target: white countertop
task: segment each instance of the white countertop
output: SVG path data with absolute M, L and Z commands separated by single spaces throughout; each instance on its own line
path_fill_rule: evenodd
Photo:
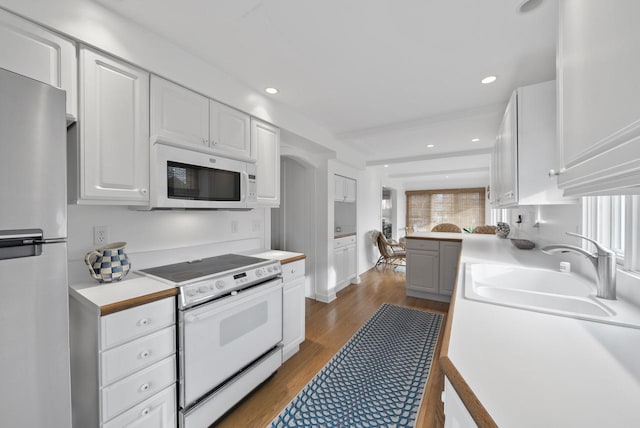
M 269 250 L 259 253 L 251 253 L 250 255 L 254 257 L 280 261 L 283 264 L 293 261 L 305 258 L 305 255 L 302 253 L 293 252 L 278 250 Z
M 132 272 L 131 272 L 122 280 L 117 282 L 101 284 L 90 278 L 88 272 L 85 280 L 74 283 L 69 286 L 71 294 L 75 296 L 80 300 L 84 302 L 99 308 L 101 307 L 123 302 L 167 290 L 174 289 L 176 285 Z M 267 250 L 259 253 L 249 252 L 247 254 L 255 257 L 281 261 L 282 264 L 304 258 L 304 254 L 300 253 L 276 250 Z
M 640 399 L 640 329 L 604 324 L 467 300 L 464 296 L 464 275 L 459 273 L 448 356 L 499 427 L 628 427 L 640 425 L 638 410 Z M 518 250 L 507 241 L 488 235 L 456 234 L 463 240 L 461 270 L 465 263 L 504 263 L 530 266 L 549 267 L 558 259 L 542 254 L 539 250 Z
M 70 285 L 70 293 L 75 296 L 86 302 L 96 306 L 101 307 L 134 299 L 147 295 L 167 290 L 174 289 L 175 285 L 159 281 L 155 279 L 131 272 L 122 280 L 117 282 L 101 284 L 94 280 L 89 279 L 85 282 Z

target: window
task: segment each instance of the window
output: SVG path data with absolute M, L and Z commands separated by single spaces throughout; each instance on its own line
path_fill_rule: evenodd
M 640 197 L 632 196 L 616 195 L 618 196 L 596 196 L 583 198 L 583 233 L 593 239 L 616 252 L 619 264 L 627 270 L 640 270 L 640 257 L 639 244 L 640 236 L 638 224 L 640 217 L 639 203 Z M 593 249 L 592 245 L 585 242 L 583 246 L 587 249 Z
M 406 215 L 406 225 L 417 231 L 430 231 L 433 226 L 442 223 L 452 223 L 457 225 L 461 228 L 471 228 L 485 224 L 485 188 L 472 188 L 466 189 L 406 191 L 407 208 Z

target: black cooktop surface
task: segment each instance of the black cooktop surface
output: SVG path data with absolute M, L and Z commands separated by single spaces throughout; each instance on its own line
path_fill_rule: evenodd
M 178 283 L 206 276 L 229 271 L 244 267 L 267 262 L 268 260 L 254 257 L 232 254 L 225 255 L 207 258 L 146 269 L 140 270 L 142 272 Z

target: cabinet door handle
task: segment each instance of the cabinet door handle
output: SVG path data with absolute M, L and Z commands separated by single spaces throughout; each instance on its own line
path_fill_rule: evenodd
M 557 171 L 553 169 L 550 169 L 548 173 L 549 177 L 558 176 L 560 175 L 560 171 Z
M 148 350 L 145 350 L 140 353 L 140 357 L 143 358 L 148 358 L 151 354 L 152 353 Z
M 146 416 L 150 413 L 150 409 L 149 408 L 145 408 L 141 411 L 140 415 L 142 416 Z
M 141 385 L 139 389 L 140 389 L 141 392 L 145 392 L 149 390 L 150 388 L 150 384 L 146 383 L 142 385 Z
M 142 318 L 144 319 L 140 319 L 138 323 L 139 326 L 147 326 L 149 324 L 149 320 L 146 318 Z
M 142 188 L 141 190 L 140 188 L 140 193 L 144 195 L 146 195 L 148 193 L 148 189 L 144 188 Z

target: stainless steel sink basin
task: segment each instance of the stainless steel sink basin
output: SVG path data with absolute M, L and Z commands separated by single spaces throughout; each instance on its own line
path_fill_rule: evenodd
M 640 315 L 636 309 L 618 300 L 606 300 L 597 298 L 595 284 L 573 273 L 564 273 L 551 270 L 510 265 L 490 264 L 466 264 L 464 270 L 464 294 L 465 298 L 482 302 L 562 316 L 640 328 Z

